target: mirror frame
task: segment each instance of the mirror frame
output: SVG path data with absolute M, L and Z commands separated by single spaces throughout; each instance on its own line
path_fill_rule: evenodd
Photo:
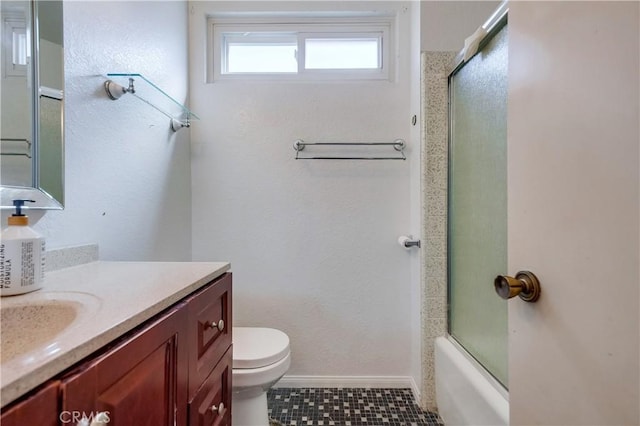
M 26 199 L 35 200 L 34 204 L 25 207 L 30 209 L 41 210 L 64 210 L 65 186 L 65 170 L 64 109 L 64 42 L 62 48 L 63 77 L 60 90 L 52 90 L 60 93 L 51 95 L 52 89 L 40 86 L 40 28 L 38 0 L 30 0 L 31 10 L 29 24 L 32 34 L 31 38 L 32 60 L 28 70 L 31 75 L 32 82 L 31 99 L 32 104 L 31 121 L 33 143 L 32 148 L 32 178 L 33 186 L 29 187 L 8 186 L 0 185 L 0 209 L 13 209 L 13 199 Z M 59 100 L 61 108 L 61 120 L 60 129 L 62 154 L 60 176 L 62 188 L 61 200 L 56 199 L 41 187 L 40 176 L 40 100 L 41 96 Z M 60 0 L 62 9 L 65 4 Z M 60 22 L 63 23 L 63 15 Z

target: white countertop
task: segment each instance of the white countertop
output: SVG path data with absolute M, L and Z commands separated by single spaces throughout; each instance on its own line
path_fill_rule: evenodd
M 17 346 L 8 341 L 12 333 L 4 332 L 2 336 L 0 383 L 0 404 L 4 406 L 92 353 L 229 270 L 230 266 L 228 262 L 95 262 L 47 273 L 43 288 L 28 294 L 0 298 L 0 305 L 4 311 L 7 307 L 40 304 L 56 304 L 73 306 L 75 317 L 61 332 L 48 331 L 46 327 L 53 327 L 55 321 L 47 320 L 37 323 L 41 329 L 33 332 L 46 335 L 47 341 L 30 349 L 26 352 L 16 354 Z M 3 321 L 3 331 L 8 322 L 14 323 L 14 317 Z M 28 335 L 28 323 L 26 319 L 23 332 Z

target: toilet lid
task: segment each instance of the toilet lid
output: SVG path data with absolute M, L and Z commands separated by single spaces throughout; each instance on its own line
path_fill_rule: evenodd
M 270 365 L 284 358 L 289 352 L 289 338 L 285 333 L 279 330 L 268 328 L 244 327 L 233 327 L 232 335 L 233 337 L 233 368 L 256 368 Z

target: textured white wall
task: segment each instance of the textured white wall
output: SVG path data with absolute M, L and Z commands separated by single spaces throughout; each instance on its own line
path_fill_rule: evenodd
M 421 387 L 422 381 L 422 314 L 421 309 L 423 297 L 423 289 L 421 277 L 421 273 L 423 266 L 423 257 L 426 250 L 424 243 L 424 237 L 419 230 L 423 229 L 422 204 L 422 157 L 420 153 L 422 121 L 421 114 L 421 80 L 422 76 L 421 63 L 421 35 L 420 14 L 421 2 L 411 2 L 410 63 L 411 86 L 409 99 L 411 115 L 416 117 L 416 125 L 411 126 L 411 140 L 415 141 L 416 155 L 410 156 L 410 197 L 409 208 L 411 229 L 414 237 L 422 239 L 423 249 L 419 250 L 414 249 L 409 253 L 410 259 L 410 274 L 411 304 L 409 308 L 411 315 L 410 322 L 412 326 L 411 345 L 411 377 L 415 380 L 417 389 L 420 394 L 414 395 L 417 401 L 421 400 L 424 391 Z
M 292 143 L 299 138 L 309 141 L 392 141 L 398 137 L 409 141 L 408 157 L 420 155 L 419 146 L 410 140 L 410 12 L 408 2 L 230 2 L 193 2 L 190 32 L 192 106 L 204 116 L 192 129 L 193 260 L 230 260 L 234 274 L 234 324 L 282 328 L 291 338 L 293 359 L 290 375 L 387 376 L 410 376 L 412 369 L 412 332 L 410 255 L 395 242 L 400 234 L 415 232 L 410 223 L 410 161 L 296 161 Z M 241 7 L 245 10 L 339 10 L 388 9 L 398 12 L 399 46 L 398 82 L 324 82 L 226 81 L 204 84 L 205 14 Z
M 464 39 L 469 36 L 490 17 L 499 5 L 500 1 L 485 1 L 481 0 L 463 1 L 452 0 L 442 1 L 422 1 L 421 2 L 421 51 L 460 51 L 464 45 Z
M 107 72 L 139 72 L 178 99 L 184 100 L 187 94 L 188 70 L 187 37 L 187 2 L 121 2 L 71 1 L 64 4 L 65 42 L 66 198 L 65 211 L 31 212 L 32 222 L 37 221 L 34 228 L 45 235 L 49 248 L 89 243 L 99 243 L 102 260 L 190 260 L 191 208 L 190 183 L 190 154 L 188 130 L 174 135 L 169 129 L 169 119 L 129 94 L 116 101 L 109 100 L 102 87 Z

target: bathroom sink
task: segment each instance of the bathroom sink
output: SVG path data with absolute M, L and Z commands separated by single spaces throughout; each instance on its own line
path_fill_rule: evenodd
M 60 339 L 62 334 L 71 330 L 88 311 L 95 307 L 96 302 L 89 294 L 68 294 L 42 293 L 34 299 L 15 303 L 2 300 L 0 307 L 0 362 L 5 363 L 17 357 L 28 353 L 37 351 L 39 355 L 56 352 L 56 342 Z

